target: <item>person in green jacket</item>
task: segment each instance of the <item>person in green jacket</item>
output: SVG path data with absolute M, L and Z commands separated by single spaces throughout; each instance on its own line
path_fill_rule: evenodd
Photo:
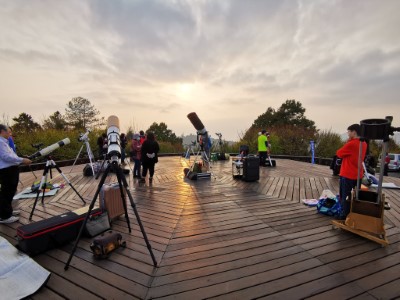
M 267 153 L 268 141 L 266 134 L 266 130 L 262 130 L 261 135 L 258 136 L 258 150 L 260 162 L 260 166 L 265 166 L 265 162 L 267 157 Z

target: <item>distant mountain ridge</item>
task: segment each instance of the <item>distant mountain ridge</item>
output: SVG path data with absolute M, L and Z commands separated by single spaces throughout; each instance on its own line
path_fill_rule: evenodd
M 193 134 L 189 134 L 191 135 L 181 136 L 183 142 L 181 143 L 184 145 L 189 145 L 193 142 L 197 141 L 197 136 Z M 214 141 L 218 141 L 218 138 L 215 138 L 211 137 L 212 144 Z M 235 142 L 231 141 L 226 141 L 229 145 L 233 144 Z M 224 139 L 222 135 L 222 140 L 225 141 Z

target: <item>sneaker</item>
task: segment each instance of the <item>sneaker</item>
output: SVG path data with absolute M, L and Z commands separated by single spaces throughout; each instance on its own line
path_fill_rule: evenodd
M 140 177 L 139 182 L 144 183 L 146 182 L 145 179 L 146 178 L 141 178 Z
M 0 219 L 0 224 L 6 224 L 16 222 L 19 220 L 19 217 L 13 216 L 9 217 L 11 218 L 5 219 Z
M 12 216 L 16 216 L 20 215 L 20 210 L 13 210 L 12 215 Z

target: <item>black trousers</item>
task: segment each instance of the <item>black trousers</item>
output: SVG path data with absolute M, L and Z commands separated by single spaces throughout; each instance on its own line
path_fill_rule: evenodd
M 267 157 L 267 152 L 265 151 L 259 151 L 260 166 L 265 166 L 265 164 Z
M 11 218 L 13 210 L 12 205 L 12 200 L 16 192 L 18 184 L 19 178 L 19 170 L 18 166 L 7 167 L 9 168 L 0 169 L 0 215 L 0 219 L 6 219 Z
M 147 173 L 148 169 L 149 171 L 150 178 L 151 176 L 152 178 L 154 174 L 155 164 L 156 163 L 152 162 L 144 161 L 143 164 L 142 173 L 142 177 L 146 177 Z

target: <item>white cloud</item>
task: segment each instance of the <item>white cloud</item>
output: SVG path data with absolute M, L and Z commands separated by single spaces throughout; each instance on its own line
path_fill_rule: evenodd
M 63 111 L 68 100 L 77 96 L 87 97 L 104 115 L 117 114 L 127 127 L 134 120 L 144 129 L 154 121 L 165 121 L 177 134 L 195 131 L 185 116 L 192 111 L 196 111 L 210 131 L 220 131 L 228 138 L 237 138 L 237 133 L 250 126 L 253 120 L 270 106 L 276 108 L 287 99 L 295 99 L 303 102 L 308 117 L 316 121 L 318 127 L 342 131 L 347 125 L 368 117 L 382 117 L 389 114 L 394 114 L 394 123 L 400 119 L 397 96 L 400 77 L 400 42 L 397 31 L 400 26 L 398 15 L 400 4 L 397 0 L 380 2 L 360 0 L 350 1 L 194 1 L 123 1 L 51 1 L 0 0 L 0 97 L 4 111 L 13 117 L 24 110 L 38 119 L 57 110 Z

